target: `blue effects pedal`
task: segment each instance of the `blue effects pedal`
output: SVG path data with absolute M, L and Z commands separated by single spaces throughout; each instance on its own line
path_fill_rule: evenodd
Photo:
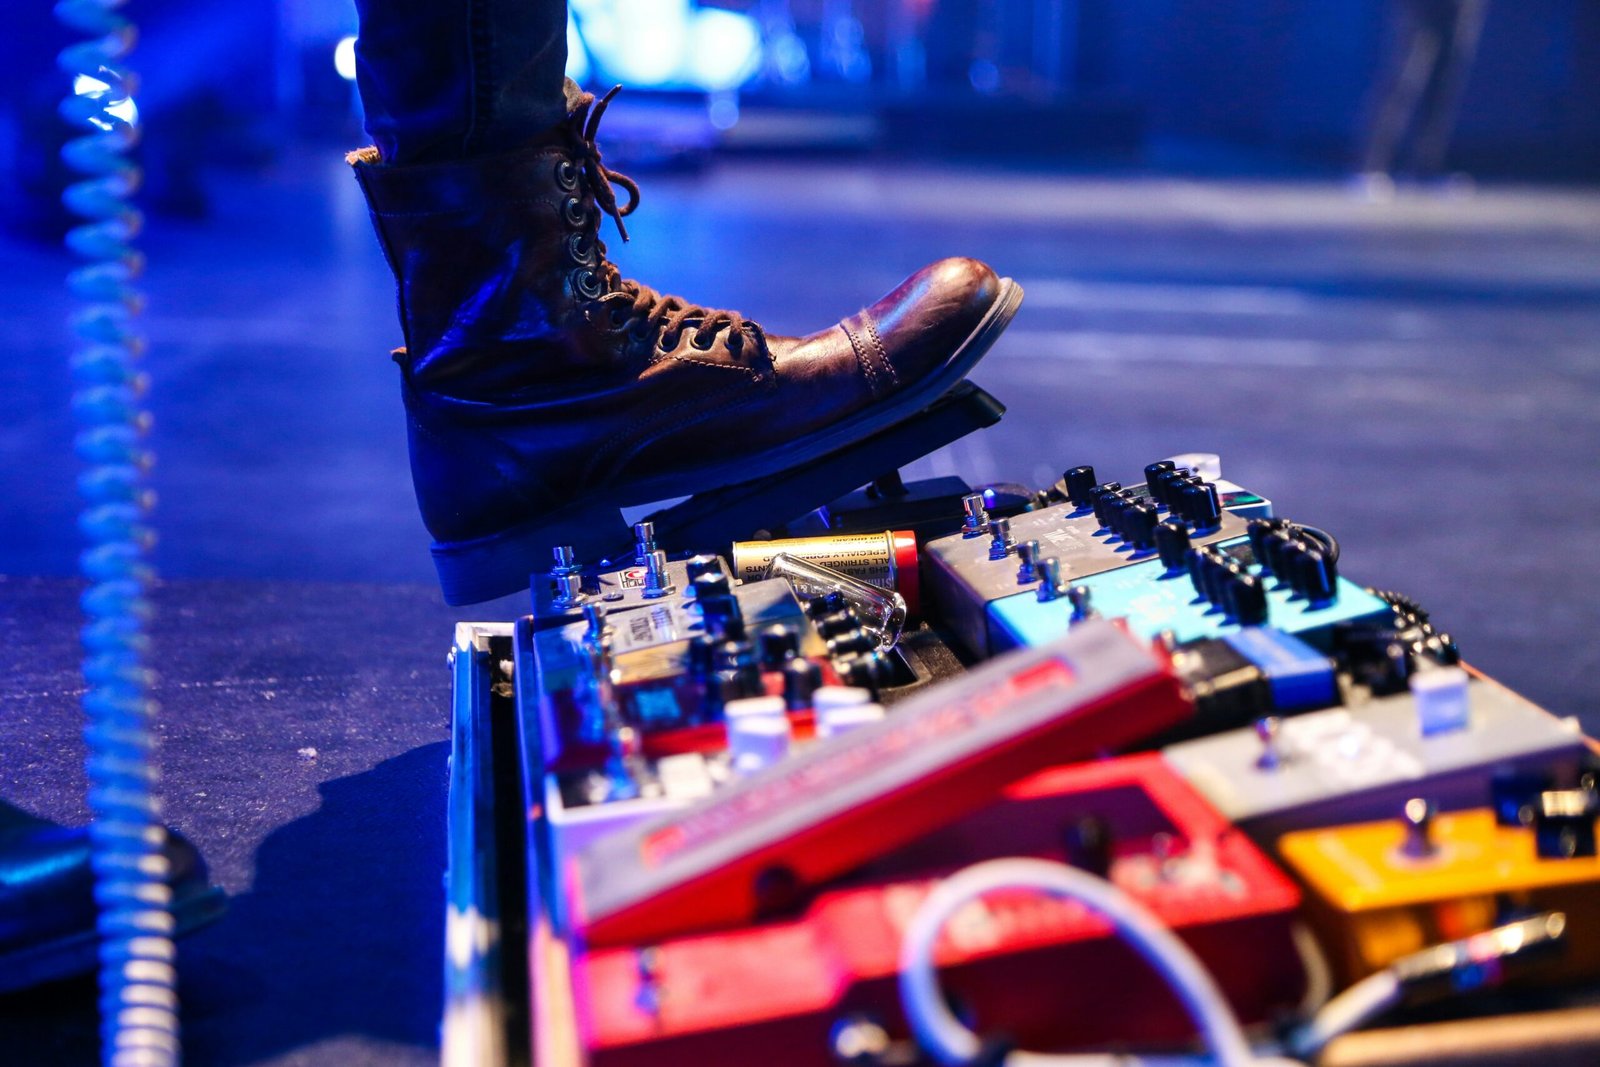
M 1177 642 L 1235 634 L 1249 626 L 1267 626 L 1294 635 L 1312 646 L 1325 649 L 1333 627 L 1340 622 L 1387 617 L 1391 606 L 1357 584 L 1335 574 L 1323 573 L 1308 594 L 1304 581 L 1278 577 L 1256 560 L 1249 537 L 1239 537 L 1189 551 L 1183 566 L 1157 558 L 1080 578 L 1075 587 L 1088 595 L 1044 600 L 1034 595 L 1015 595 L 989 604 L 992 631 L 1001 647 L 1034 647 L 1057 638 L 1088 611 L 1125 620 L 1135 634 L 1148 638 L 1169 632 Z
M 1244 534 L 1248 520 L 1270 518 L 1271 502 L 1221 478 L 1217 457 L 1199 454 L 1150 464 L 1144 470 L 1146 481 L 1126 488 L 1119 482 L 1097 482 L 1094 467 L 1072 467 L 1025 512 L 990 515 L 988 497 L 970 496 L 963 530 L 925 543 L 924 580 L 943 624 L 971 652 L 982 657 L 1015 645 L 994 633 L 989 607 L 1007 597 L 1054 597 L 1062 584 L 1150 559 Z M 1196 472 L 1204 468 L 1210 480 Z

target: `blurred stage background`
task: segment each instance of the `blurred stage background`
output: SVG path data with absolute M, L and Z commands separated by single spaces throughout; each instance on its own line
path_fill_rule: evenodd
M 624 272 L 702 303 L 740 309 L 780 332 L 811 330 L 857 308 L 933 257 L 981 256 L 1027 288 L 1023 312 L 973 377 L 1011 407 L 1002 424 L 929 459 L 911 473 L 1041 482 L 1080 462 L 1125 479 L 1151 459 L 1183 450 L 1220 452 L 1226 474 L 1343 539 L 1346 574 L 1415 595 L 1457 636 L 1468 659 L 1561 714 L 1596 716 L 1600 392 L 1600 6 L 1586 0 L 1490 2 L 1444 167 L 1396 183 L 1356 172 L 1401 34 L 1398 2 L 1264 0 L 798 0 L 692 5 L 682 0 L 576 1 L 575 69 L 593 85 L 628 84 L 601 133 L 608 161 L 644 183 L 630 246 L 610 241 Z M 454 612 L 440 606 L 410 487 L 391 348 L 399 342 L 391 282 L 341 152 L 362 142 L 353 91 L 335 61 L 355 27 L 351 5 L 320 0 L 137 0 L 146 138 L 148 287 L 161 573 L 170 581 L 155 659 L 168 668 L 170 817 L 206 849 L 225 887 L 253 895 L 195 945 L 216 980 L 192 999 L 191 1033 L 204 1062 L 339 1062 L 429 1062 L 437 1011 L 437 886 L 447 694 L 442 662 L 451 617 L 511 619 L 518 600 Z M 82 817 L 74 779 L 75 499 L 59 208 L 57 32 L 46 5 L 12 5 L 0 43 L 0 345 L 0 619 L 9 670 L 35 671 L 1 693 L 0 794 L 60 819 Z M 0 1010 L 6 1047 L 81 1052 L 81 1006 L 44 998 Z M 337 926 L 346 970 L 291 978 Z M 346 964 L 419 953 L 427 958 L 374 984 Z M 391 878 L 322 862 L 349 851 L 352 833 L 369 843 L 357 856 Z M 314 881 L 317 918 L 309 925 L 299 895 Z

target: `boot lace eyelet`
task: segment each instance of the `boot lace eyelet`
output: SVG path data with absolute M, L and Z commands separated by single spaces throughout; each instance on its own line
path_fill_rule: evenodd
M 715 334 L 697 330 L 692 335 L 689 343 L 691 348 L 703 352 L 710 352 L 715 342 Z
M 563 209 L 565 218 L 569 225 L 580 228 L 586 224 L 588 216 L 579 198 L 568 196 L 564 202 Z
M 580 232 L 569 235 L 566 242 L 566 249 L 569 256 L 574 262 L 584 266 L 593 266 L 595 247 L 591 239 L 585 234 Z
M 575 293 L 582 298 L 591 300 L 596 299 L 605 293 L 604 287 L 598 275 L 592 270 L 585 268 L 571 272 L 571 282 Z
M 614 307 L 609 312 L 608 319 L 610 327 L 614 330 L 621 330 L 627 323 L 629 317 L 626 309 L 619 307 Z
M 554 176 L 557 183 L 563 190 L 570 192 L 577 188 L 579 171 L 575 163 L 571 159 L 562 158 L 557 163 L 554 170 Z

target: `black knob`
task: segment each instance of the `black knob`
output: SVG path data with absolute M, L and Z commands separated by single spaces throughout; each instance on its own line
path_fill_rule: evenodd
M 1202 553 L 1202 579 L 1205 599 L 1216 607 L 1226 607 L 1226 585 L 1228 578 L 1228 562 L 1214 549 L 1208 546 Z
M 1087 507 L 1091 502 L 1091 493 L 1097 484 L 1093 466 L 1079 466 L 1067 470 L 1063 475 L 1062 479 L 1068 500 L 1078 508 Z
M 710 575 L 722 575 L 721 561 L 716 555 L 701 554 L 693 557 L 686 563 L 686 572 L 688 580 L 692 584 L 700 577 Z
M 848 608 L 849 604 L 843 594 L 837 591 L 832 591 L 823 595 L 814 597 L 807 602 L 806 611 L 809 617 L 817 619 L 827 616 Z
M 703 616 L 708 618 L 719 615 L 732 616 L 742 616 L 742 610 L 736 597 L 729 591 L 717 592 L 713 590 L 706 590 L 696 598 Z
M 1127 490 L 1123 490 L 1106 497 L 1106 529 L 1120 537 L 1125 541 L 1128 537 L 1128 509 L 1133 506 L 1133 501 L 1123 494 Z
M 1506 827 L 1521 828 L 1533 824 L 1541 794 L 1552 787 L 1550 776 L 1542 773 L 1507 769 L 1495 772 L 1491 779 L 1491 804 L 1497 824 Z
M 797 657 L 788 661 L 783 668 L 783 695 L 786 709 L 792 711 L 811 707 L 814 692 L 822 683 L 822 673 L 820 667 L 809 660 Z
M 709 629 L 717 619 L 741 617 L 741 612 L 737 599 L 729 592 L 717 593 L 705 592 L 697 594 L 696 600 Z
M 1090 493 L 1090 504 L 1102 530 L 1108 527 L 1105 508 L 1107 500 L 1122 489 L 1121 482 L 1107 482 L 1096 486 Z
M 764 668 L 770 670 L 779 670 L 787 660 L 798 654 L 799 648 L 799 635 L 795 630 L 785 626 L 777 625 L 762 630 L 759 636 L 760 644 L 760 660 Z
M 1296 590 L 1314 604 L 1322 604 L 1337 598 L 1336 569 L 1331 559 L 1320 549 L 1309 547 L 1294 555 L 1295 580 L 1293 584 Z
M 1169 519 L 1157 524 L 1154 531 L 1155 544 L 1163 564 L 1170 573 L 1182 568 L 1186 565 L 1186 557 L 1191 545 L 1188 529 L 1182 522 Z
M 1189 471 L 1183 467 L 1160 473 L 1151 485 L 1152 494 L 1161 505 L 1176 512 L 1178 502 L 1177 495 L 1190 476 Z
M 1542 792 L 1534 809 L 1536 854 L 1543 859 L 1567 859 L 1596 856 L 1596 815 L 1594 795 L 1582 788 Z
M 1285 584 L 1292 585 L 1291 576 L 1287 557 L 1291 555 L 1290 549 L 1297 544 L 1287 531 L 1281 528 L 1265 531 L 1261 536 L 1261 550 L 1257 551 L 1257 561 L 1261 566 L 1264 573 L 1272 575 Z
M 1211 601 L 1228 615 L 1233 615 L 1233 593 L 1236 582 L 1247 575 L 1247 571 L 1237 562 L 1218 554 L 1215 558 L 1215 563 L 1212 568 L 1215 594 Z
M 1284 520 L 1276 518 L 1261 519 L 1255 518 L 1247 522 L 1247 533 L 1255 561 L 1270 572 L 1267 562 L 1266 549 L 1266 539 L 1275 530 L 1282 530 L 1286 525 Z
M 1267 623 L 1269 611 L 1265 585 L 1260 578 L 1247 574 L 1236 575 L 1230 585 L 1230 612 L 1237 623 L 1243 626 L 1259 626 Z
M 850 659 L 843 665 L 842 672 L 844 680 L 851 686 L 867 689 L 876 700 L 881 689 L 890 683 L 891 670 L 888 660 L 880 651 L 864 651 L 863 653 Z
M 1144 469 L 1145 483 L 1152 497 L 1160 501 L 1158 484 L 1162 476 L 1176 470 L 1176 464 L 1169 460 L 1165 460 L 1146 465 Z
M 877 648 L 878 642 L 876 638 L 864 630 L 858 628 L 838 635 L 826 643 L 831 656 L 840 657 L 872 651 Z
M 687 667 L 690 677 L 703 680 L 710 675 L 714 665 L 715 639 L 707 634 L 699 634 L 690 639 L 687 652 Z
M 847 607 L 842 610 L 816 620 L 816 627 L 819 633 L 825 638 L 837 636 L 857 630 L 860 626 L 860 619 L 853 608 Z
M 1453 636 L 1447 633 L 1435 633 L 1427 636 L 1422 643 L 1422 653 L 1442 665 L 1451 666 L 1458 665 L 1461 660 L 1459 647 Z
M 714 648 L 714 665 L 717 670 L 736 670 L 758 662 L 755 646 L 747 640 L 739 639 L 729 639 L 716 644 Z
M 1183 488 L 1181 498 L 1181 512 L 1184 518 L 1192 524 L 1197 531 L 1206 531 L 1214 529 L 1220 524 L 1220 502 L 1215 485 L 1201 481 L 1197 484 L 1192 482 Z
M 1142 551 L 1148 551 L 1156 546 L 1156 528 L 1160 520 L 1159 511 L 1153 503 L 1146 501 L 1133 504 L 1127 509 L 1124 519 L 1124 539 Z
M 732 592 L 729 577 L 719 569 L 692 576 L 691 585 L 696 600 L 704 601 L 707 597 L 726 596 Z
M 1128 521 L 1132 510 L 1141 500 L 1131 488 L 1118 491 L 1107 503 L 1107 514 L 1111 522 L 1110 528 L 1118 538 L 1127 541 L 1129 532 Z
M 1206 595 L 1205 575 L 1206 569 L 1206 559 L 1204 550 L 1200 548 L 1190 548 L 1185 554 L 1185 566 L 1197 597 L 1205 599 Z
M 720 671 L 706 677 L 704 684 L 704 696 L 700 716 L 702 721 L 717 721 L 723 717 L 725 704 L 730 699 L 737 699 L 740 694 L 728 690 L 737 690 L 736 676 L 726 676 Z
M 738 653 L 725 653 L 725 644 L 717 649 L 716 658 L 719 662 L 718 669 L 706 680 L 704 713 L 707 718 L 716 719 L 722 716 L 725 704 L 732 700 L 765 695 L 765 690 L 758 665 L 754 662 L 753 651 L 748 661 L 740 662 L 742 656 Z M 743 642 L 728 642 L 732 644 L 748 644 Z M 725 657 L 731 658 L 732 663 L 728 664 Z

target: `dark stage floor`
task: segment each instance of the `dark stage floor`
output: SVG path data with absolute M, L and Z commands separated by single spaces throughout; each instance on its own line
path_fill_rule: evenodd
M 1038 482 L 1083 461 L 1124 479 L 1149 460 L 1183 450 L 1221 452 L 1227 476 L 1273 497 L 1283 514 L 1330 529 L 1343 541 L 1345 574 L 1415 595 L 1458 637 L 1469 659 L 1557 712 L 1600 726 L 1594 703 L 1600 585 L 1594 542 L 1600 511 L 1600 192 L 1490 187 L 1468 196 L 1417 193 L 1374 204 L 1340 184 L 1056 176 L 894 164 L 731 162 L 697 175 L 648 176 L 632 245 L 616 254 L 626 271 L 707 304 L 740 308 L 778 331 L 809 330 L 857 307 L 927 260 L 952 252 L 985 258 L 1026 286 L 1024 310 L 974 378 L 1011 407 L 1003 424 L 929 459 L 919 472 Z M 436 897 L 403 904 L 416 938 L 356 934 L 296 961 L 313 974 L 340 954 L 361 954 L 369 974 L 415 974 L 405 992 L 329 1008 L 320 978 L 316 1025 L 274 1033 L 259 1015 L 227 1054 L 202 1018 L 199 1062 L 342 1063 L 425 1059 L 434 1026 L 447 676 L 441 668 L 451 616 L 510 619 L 515 603 L 451 613 L 434 604 L 424 533 L 413 511 L 390 348 L 398 342 L 391 287 L 354 185 L 334 155 L 296 152 L 266 175 L 216 178 L 214 221 L 154 224 L 148 239 L 163 574 L 207 581 L 175 587 L 157 655 L 182 682 L 184 727 L 231 736 L 227 766 L 186 761 L 168 813 L 219 858 L 224 885 L 245 899 L 209 942 L 268 1003 L 275 978 L 250 979 L 267 939 L 289 924 L 388 922 L 390 900 L 290 904 L 283 872 L 314 885 L 309 849 L 339 865 L 335 788 L 366 821 L 363 781 L 404 805 L 401 824 L 376 830 L 404 884 Z M 76 549 L 60 253 L 8 242 L 0 263 L 0 342 L 0 575 L 68 576 Z M 0 786 L 12 800 L 72 816 L 49 760 L 21 756 L 70 730 L 73 619 L 68 585 L 0 584 L 0 607 L 22 660 L 56 664 L 48 687 L 6 685 Z M 282 723 L 338 723 L 352 744 L 290 789 L 246 784 L 278 781 L 286 753 L 324 744 L 275 731 Z M 247 657 L 267 638 L 280 643 L 268 668 L 314 680 L 286 708 L 233 693 L 231 679 L 273 691 Z M 351 666 L 385 632 L 398 638 L 382 669 L 327 682 L 317 655 Z M 295 599 L 305 598 L 306 631 L 335 646 L 295 649 Z M 7 1036 L 29 1029 L 36 1009 L 0 1006 Z M 274 597 L 270 619 L 242 609 L 255 587 Z M 401 705 L 372 697 L 391 684 L 407 690 Z M 326 582 L 408 587 L 356 593 Z

